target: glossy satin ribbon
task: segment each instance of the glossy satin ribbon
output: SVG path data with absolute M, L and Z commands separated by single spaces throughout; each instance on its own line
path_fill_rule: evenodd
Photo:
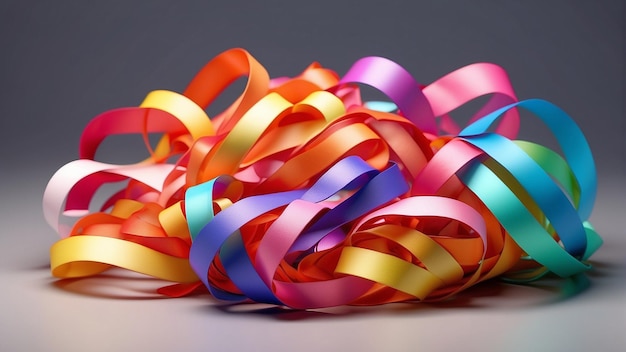
M 44 193 L 43 207 L 45 219 L 63 238 L 51 247 L 51 273 L 57 278 L 75 278 L 96 275 L 115 266 L 172 282 L 158 291 L 169 296 L 183 296 L 203 286 L 217 299 L 236 302 L 255 301 L 301 309 L 345 305 L 373 305 L 400 301 L 446 299 L 479 282 L 496 277 L 523 283 L 552 273 L 565 278 L 589 270 L 588 259 L 603 243 L 589 222 L 596 191 L 595 164 L 583 133 L 563 110 L 544 100 L 518 100 L 503 68 L 485 62 L 466 66 L 426 85 L 416 81 L 406 69 L 383 57 L 360 58 L 343 76 L 314 63 L 297 76 L 271 78 L 262 65 L 243 49 L 231 49 L 217 56 L 201 69 L 182 94 L 163 90 L 151 92 L 139 106 L 112 110 L 95 117 L 85 128 L 79 144 L 80 159 L 63 166 L 52 177 Z M 110 135 L 133 134 L 146 142 L 146 159 L 130 165 L 98 162 L 97 151 Z M 527 110 L 548 126 L 559 144 L 561 154 L 535 143 L 515 139 L 521 123 L 519 109 Z M 248 80 L 243 92 L 220 114 L 208 117 L 205 110 L 228 86 L 241 77 Z M 490 97 L 462 129 L 448 114 L 482 95 Z M 384 102 L 362 102 L 359 85 L 374 87 L 390 99 Z M 95 195 L 105 184 L 117 187 L 101 204 L 95 204 Z M 148 134 L 159 133 L 160 140 L 152 146 Z

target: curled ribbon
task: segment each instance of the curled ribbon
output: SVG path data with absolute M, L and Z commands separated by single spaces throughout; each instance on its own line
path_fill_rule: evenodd
M 565 278 L 590 269 L 587 260 L 603 242 L 588 221 L 596 193 L 595 167 L 590 149 L 581 131 L 567 114 L 549 102 L 536 99 L 519 102 L 503 68 L 486 62 L 466 66 L 427 85 L 417 82 L 408 71 L 387 58 L 368 57 L 358 60 L 343 77 L 315 62 L 296 77 L 271 78 L 262 65 L 243 49 L 231 49 L 215 57 L 199 72 L 182 94 L 163 90 L 151 92 L 139 106 L 108 111 L 94 118 L 85 128 L 79 144 L 80 159 L 63 166 L 53 175 L 44 193 L 43 207 L 45 219 L 63 238 L 51 247 L 51 273 L 57 278 L 74 278 L 96 275 L 115 266 L 174 282 L 158 291 L 169 296 L 181 296 L 205 286 L 216 299 L 237 302 L 251 300 L 302 309 L 350 304 L 371 305 L 402 301 L 446 299 L 479 282 L 496 277 L 519 282 L 535 280 L 550 272 Z M 146 160 L 124 166 L 96 161 L 97 150 L 109 135 L 136 134 L 144 139 L 147 149 Z M 533 142 L 515 140 L 520 123 L 519 109 L 526 109 L 546 124 L 558 140 L 562 155 Z M 224 111 L 211 118 L 204 111 L 233 81 L 243 77 L 248 81 L 242 93 Z M 461 129 L 448 113 L 485 94 L 491 97 Z M 358 86 L 369 85 L 389 97 L 388 102 L 362 102 Z M 120 186 L 95 211 L 90 209 L 95 193 L 106 183 Z M 153 148 L 147 134 L 158 133 L 162 136 Z

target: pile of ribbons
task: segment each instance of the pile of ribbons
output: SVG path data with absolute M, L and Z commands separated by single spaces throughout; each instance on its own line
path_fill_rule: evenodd
M 256 301 L 301 309 L 346 305 L 374 305 L 401 301 L 444 300 L 475 284 L 496 277 L 519 282 L 535 280 L 550 272 L 565 278 L 590 269 L 587 260 L 603 243 L 589 222 L 597 187 L 592 153 L 580 129 L 564 111 L 543 99 L 518 101 L 505 71 L 495 64 L 479 63 L 460 68 L 427 85 L 419 84 L 406 69 L 383 57 L 366 57 L 356 61 L 343 77 L 314 62 L 298 76 L 274 78 L 244 49 L 231 49 L 215 57 L 196 75 L 182 94 L 163 90 L 150 92 L 140 106 L 110 110 L 96 117 L 86 126 L 80 140 L 79 159 L 62 166 L 50 180 L 42 200 L 45 219 L 63 238 L 51 247 L 51 272 L 57 278 L 93 277 L 115 266 L 172 282 L 158 291 L 173 298 L 206 288 L 216 299 L 235 302 Z M 145 160 L 122 165 L 98 162 L 95 153 L 108 136 L 134 133 L 146 141 Z M 521 109 L 550 128 L 561 149 L 557 152 L 535 143 L 515 139 L 519 129 Z M 248 79 L 244 90 L 224 111 L 210 118 L 205 111 L 222 92 L 241 77 Z M 482 96 L 486 102 L 461 129 L 449 113 Z M 359 90 L 365 85 L 377 89 L 390 99 L 386 101 L 363 102 Z M 94 211 L 95 194 L 105 185 L 117 187 Z M 149 136 L 156 134 L 161 138 L 151 145 Z

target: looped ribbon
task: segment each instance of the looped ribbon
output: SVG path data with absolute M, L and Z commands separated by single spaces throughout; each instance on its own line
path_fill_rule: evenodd
M 479 282 L 496 277 L 516 282 L 529 282 L 550 273 L 566 278 L 589 269 L 588 259 L 603 243 L 589 221 L 596 193 L 595 167 L 588 143 L 572 119 L 556 106 L 539 98 L 519 102 L 503 68 L 483 62 L 463 67 L 427 85 L 417 82 L 407 70 L 387 58 L 373 57 L 360 58 L 342 77 L 314 62 L 298 76 L 271 78 L 262 65 L 243 49 L 231 49 L 215 57 L 197 74 L 182 94 L 163 90 L 151 92 L 139 106 L 112 110 L 95 117 L 84 129 L 79 146 L 80 159 L 64 165 L 52 176 L 44 193 L 43 207 L 46 220 L 63 238 L 51 247 L 51 272 L 57 278 L 91 277 L 116 266 L 172 282 L 158 291 L 176 298 L 205 286 L 216 299 L 237 302 L 250 300 L 302 309 L 345 305 L 372 305 L 402 301 L 444 300 Z M 136 134 L 143 138 L 148 153 L 144 160 L 124 165 L 97 162 L 97 151 L 107 137 L 119 134 Z M 534 142 L 515 140 L 520 124 L 519 109 L 526 109 L 549 127 L 561 147 L 562 155 Z M 210 119 L 204 110 L 232 83 L 243 76 L 248 81 L 242 93 L 223 111 Z M 462 129 L 448 114 L 482 95 L 490 97 Z M 390 99 L 384 102 L 362 102 L 359 85 L 372 86 Z M 96 210 L 93 204 L 96 192 L 105 184 L 119 186 Z M 147 135 L 159 132 L 160 139 L 153 147 Z

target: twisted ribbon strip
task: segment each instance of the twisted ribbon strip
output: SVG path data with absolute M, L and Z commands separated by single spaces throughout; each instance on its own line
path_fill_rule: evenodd
M 151 92 L 139 106 L 112 110 L 97 116 L 86 127 L 79 143 L 80 159 L 61 167 L 51 179 L 45 191 L 43 205 L 45 219 L 63 238 L 51 247 L 51 274 L 62 279 L 95 275 L 115 266 L 174 282 L 158 291 L 169 296 L 183 296 L 204 285 L 216 299 L 231 301 L 251 300 L 302 309 L 350 304 L 371 305 L 400 301 L 445 299 L 481 281 L 500 276 L 518 282 L 535 280 L 549 272 L 565 277 L 590 269 L 586 261 L 603 243 L 588 220 L 594 202 L 596 187 L 594 160 L 584 136 L 567 114 L 549 102 L 535 99 L 518 102 L 504 69 L 487 62 L 466 66 L 427 85 L 419 84 L 402 66 L 382 57 L 360 58 L 343 77 L 314 62 L 297 77 L 270 78 L 264 68 L 244 49 L 231 49 L 215 57 L 197 75 L 182 94 L 164 90 Z M 146 141 L 147 159 L 127 166 L 96 162 L 98 147 L 109 135 L 138 134 Z M 527 109 L 547 125 L 558 141 L 564 156 L 532 142 L 515 140 L 520 124 L 518 109 Z M 243 76 L 248 80 L 244 91 L 228 108 L 210 120 L 204 110 L 234 81 Z M 462 130 L 448 113 L 485 94 L 491 97 Z M 95 212 L 89 206 L 101 185 L 125 181 Z M 359 91 L 360 83 L 382 91 L 391 101 L 362 103 Z M 153 149 L 147 136 L 150 132 L 162 135 Z

